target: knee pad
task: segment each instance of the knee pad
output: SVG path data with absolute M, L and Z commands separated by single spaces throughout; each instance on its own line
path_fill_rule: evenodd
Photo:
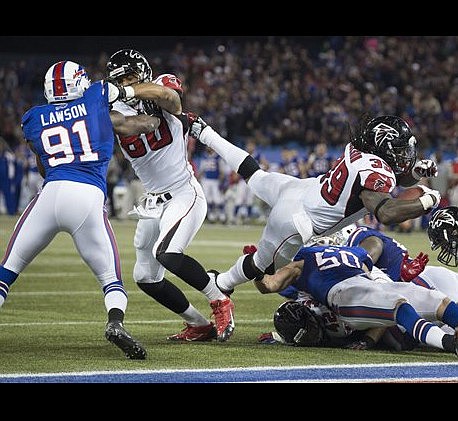
M 171 272 L 175 273 L 179 271 L 183 263 L 183 257 L 184 255 L 180 253 L 165 253 L 161 252 L 156 255 L 156 259 L 167 269 Z

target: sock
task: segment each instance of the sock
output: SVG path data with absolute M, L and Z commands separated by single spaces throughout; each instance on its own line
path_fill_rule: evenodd
M 451 301 L 446 308 L 444 312 L 442 317 L 442 321 L 446 324 L 454 328 L 458 327 L 458 306 L 456 302 Z
M 137 285 L 140 289 L 159 303 L 173 312 L 177 314 L 182 314 L 190 305 L 189 301 L 181 290 L 171 282 L 164 278 L 163 281 L 151 283 L 137 283 Z
M 223 300 L 227 298 L 227 297 L 218 287 L 214 279 L 210 277 L 210 280 L 206 287 L 202 290 L 202 293 L 207 297 L 209 301 L 218 300 Z
M 9 270 L 2 266 L 0 266 L 0 307 L 2 306 L 8 294 L 10 287 L 18 277 L 18 274 L 10 270 Z
M 187 310 L 179 315 L 185 320 L 185 322 L 193 326 L 207 326 L 211 322 L 203 316 L 197 309 L 192 306 L 192 304 L 189 304 L 189 307 L 186 309 Z
M 234 145 L 222 137 L 209 126 L 207 126 L 202 132 L 199 139 L 200 141 L 218 153 L 226 162 L 233 171 L 238 171 L 240 166 L 245 159 L 250 156 L 248 152 Z
M 112 308 L 117 308 L 124 312 L 126 311 L 127 305 L 127 294 L 121 281 L 116 281 L 108 284 L 103 287 L 105 306 L 108 313 Z
M 444 350 L 442 342 L 445 332 L 435 325 L 420 317 L 414 308 L 409 303 L 404 303 L 399 306 L 396 315 L 396 322 L 405 328 L 408 333 L 415 339 L 420 342 Z
M 218 286 L 223 290 L 230 291 L 236 286 L 250 281 L 252 279 L 248 279 L 244 273 L 243 268 L 243 263 L 246 257 L 245 255 L 239 257 L 235 264 L 226 272 L 219 274 L 217 280 Z

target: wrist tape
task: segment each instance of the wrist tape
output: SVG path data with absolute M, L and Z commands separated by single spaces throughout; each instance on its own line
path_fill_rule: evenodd
M 435 201 L 432 195 L 430 194 L 424 194 L 423 196 L 419 197 L 419 199 L 425 211 L 431 208 L 435 205 Z

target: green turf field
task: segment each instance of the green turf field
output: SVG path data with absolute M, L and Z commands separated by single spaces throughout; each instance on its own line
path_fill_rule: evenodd
M 128 361 L 120 351 L 104 338 L 106 316 L 102 294 L 96 281 L 77 253 L 69 236 L 61 233 L 29 266 L 14 284 L 7 300 L 0 310 L 0 373 L 22 373 L 181 368 L 203 368 L 269 366 L 292 366 L 316 364 L 343 364 L 456 361 L 456 356 L 435 350 L 421 350 L 399 353 L 383 351 L 357 351 L 317 348 L 296 348 L 277 345 L 272 346 L 256 344 L 258 334 L 272 329 L 272 313 L 283 299 L 277 295 L 261 295 L 251 283 L 240 286 L 234 294 L 236 329 L 231 339 L 224 343 L 168 343 L 165 336 L 178 332 L 183 327 L 181 319 L 149 298 L 136 287 L 131 275 L 135 257 L 132 241 L 135 227 L 135 221 L 112 221 L 117 237 L 123 265 L 123 275 L 129 299 L 125 325 L 148 349 L 148 358 L 143 361 Z M 204 224 L 187 253 L 197 258 L 208 269 L 226 270 L 240 254 L 243 244 L 257 243 L 262 227 L 252 226 L 234 227 Z M 410 234 L 392 234 L 408 247 L 413 257 L 421 250 L 430 253 L 430 263 L 435 264 L 436 253 L 430 251 L 425 232 Z M 205 314 L 210 315 L 210 307 L 203 296 L 169 273 L 168 278 L 183 289 L 191 302 Z M 0 216 L 0 256 L 2 256 L 15 222 L 15 217 Z

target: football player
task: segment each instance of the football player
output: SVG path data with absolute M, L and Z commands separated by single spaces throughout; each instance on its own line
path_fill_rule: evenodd
M 339 236 L 334 236 L 334 245 L 338 244 L 357 247 L 362 247 L 368 251 L 373 261 L 374 265 L 387 275 L 389 280 L 397 282 L 410 282 L 429 289 L 439 290 L 456 302 L 458 301 L 458 274 L 454 271 L 442 266 L 428 264 L 429 256 L 421 252 L 415 259 L 411 259 L 405 246 L 384 233 L 370 227 L 353 225 L 355 226 L 343 229 Z M 433 250 L 442 247 L 438 259 L 441 263 L 455 266 L 458 240 L 458 208 L 452 206 L 435 211 L 428 225 L 428 233 Z M 297 300 L 303 303 L 322 317 L 325 330 L 331 336 L 348 337 L 348 329 L 342 329 L 338 322 L 341 322 L 334 312 L 316 302 L 312 297 L 290 286 L 279 293 L 287 298 Z M 406 339 L 402 332 L 398 332 L 394 329 L 390 329 L 385 333 L 364 335 L 354 344 L 349 343 L 349 347 L 355 346 L 359 349 L 367 349 L 375 345 L 378 338 L 393 342 L 393 336 L 397 337 L 396 347 L 402 347 L 403 340 Z M 274 342 L 275 334 L 263 333 L 258 340 L 265 343 Z M 448 332 L 452 331 L 445 325 L 443 329 Z M 413 343 L 409 341 L 409 346 Z
M 453 328 L 458 327 L 458 305 L 441 291 L 421 287 L 409 282 L 395 282 L 380 278 L 374 278 L 371 273 L 373 266 L 372 259 L 367 251 L 361 247 L 335 246 L 322 246 L 302 247 L 292 262 L 278 270 L 274 275 L 265 275 L 262 280 L 254 283 L 261 293 L 269 293 L 278 292 L 290 285 L 313 296 L 321 304 L 334 310 L 340 319 L 353 329 L 362 330 L 373 328 L 382 328 L 400 325 L 418 342 L 456 354 L 458 345 L 454 334 L 447 333 L 432 322 L 441 321 Z
M 447 266 L 454 267 L 458 267 L 458 207 L 454 206 L 449 206 L 438 210 L 433 214 L 428 224 L 427 232 L 432 250 L 440 250 L 437 259 L 439 262 Z
M 375 266 L 387 274 L 390 279 L 401 282 L 411 282 L 429 289 L 436 289 L 441 291 L 458 303 L 458 274 L 451 270 L 442 266 L 433 265 L 429 264 L 429 256 L 422 252 L 414 259 L 410 258 L 407 248 L 396 240 L 382 232 L 365 226 L 361 226 L 353 230 L 347 240 L 345 245 L 352 246 L 359 246 L 364 248 L 368 251 L 372 258 Z M 435 213 L 429 223 L 428 233 L 433 232 L 434 217 L 436 222 L 442 209 Z
M 401 117 L 385 115 L 363 121 L 355 133 L 350 132 L 350 140 L 341 156 L 326 174 L 313 178 L 300 179 L 283 174 L 263 171 L 254 158 L 219 135 L 199 117 L 191 125 L 191 134 L 221 155 L 231 168 L 242 176 L 256 195 L 271 207 L 270 213 L 256 252 L 252 255 L 242 255 L 229 270 L 223 273 L 211 273 L 216 279 L 218 286 L 229 294 L 237 285 L 253 280 L 261 280 L 264 274 L 271 274 L 291 261 L 302 245 L 307 243 L 313 235 L 328 235 L 358 220 L 364 215 L 371 211 L 382 224 L 395 224 L 428 213 L 440 203 L 440 192 L 425 188 L 425 194 L 416 200 L 402 200 L 394 198 L 390 194 L 396 185 L 413 185 L 423 177 L 437 176 L 437 165 L 431 160 L 417 161 L 416 139 L 409 126 Z
M 118 87 L 105 81 L 91 83 L 84 67 L 71 61 L 60 61 L 49 67 L 44 79 L 44 95 L 48 104 L 33 107 L 24 114 L 21 122 L 24 136 L 35 155 L 40 173 L 44 179 L 43 188 L 30 202 L 18 220 L 0 265 L 0 307 L 4 303 L 11 286 L 26 267 L 52 240 L 60 232 L 66 232 L 70 234 L 81 257 L 88 264 L 101 286 L 108 317 L 105 333 L 106 339 L 119 347 L 129 359 L 146 359 L 146 349 L 124 329 L 123 322 L 128 300 L 121 276 L 121 268 L 115 237 L 107 216 L 105 205 L 107 196 L 106 185 L 107 168 L 112 155 L 115 141 L 113 130 L 126 135 L 138 134 L 150 129 L 155 122 L 154 118 L 146 115 L 126 117 L 118 113 L 110 114 L 111 104 L 119 98 L 127 100 L 137 97 L 147 99 L 153 98 L 156 88 L 152 83 L 139 87 Z
M 131 214 L 139 218 L 134 239 L 136 255 L 133 277 L 139 288 L 148 295 L 181 317 L 186 325 L 182 331 L 167 338 L 174 341 L 209 341 L 214 339 L 225 341 L 234 328 L 233 314 L 234 306 L 232 300 L 217 288 L 215 281 L 209 277 L 204 268 L 197 260 L 184 252 L 204 222 L 207 211 L 207 202 L 201 186 L 195 176 L 187 154 L 189 127 L 188 114 L 182 112 L 181 98 L 183 91 L 181 82 L 174 74 L 163 74 L 153 79 L 153 72 L 146 58 L 138 51 L 131 49 L 122 49 L 113 54 L 106 65 L 108 78 L 125 87 L 142 85 L 151 81 L 158 87 L 158 94 L 154 101 L 140 101 L 136 99 L 122 99 L 114 103 L 113 110 L 124 116 L 148 114 L 157 117 L 157 124 L 141 134 L 127 137 L 118 132 L 117 139 L 123 153 L 143 185 L 145 192 Z M 192 305 L 180 289 L 164 277 L 166 269 L 205 295 L 210 303 L 215 322 L 210 321 Z

